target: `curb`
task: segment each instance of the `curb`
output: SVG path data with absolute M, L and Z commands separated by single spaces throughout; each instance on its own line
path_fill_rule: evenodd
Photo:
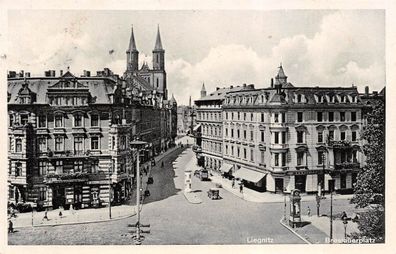
M 310 244 L 311 244 L 313 243 L 309 241 L 296 232 L 289 226 L 283 222 L 283 221 L 282 217 L 280 220 L 280 224 L 290 231 L 295 235 L 305 242 L 305 243 Z
M 48 227 L 52 227 L 68 225 L 88 224 L 89 224 L 105 222 L 115 221 L 132 217 L 136 215 L 136 211 L 134 214 L 132 214 L 115 218 L 111 219 L 100 220 L 92 221 L 74 222 L 66 223 L 52 224 L 38 225 L 34 225 L 33 228 Z M 18 227 L 14 227 L 14 229 L 32 228 L 32 226 L 16 226 Z

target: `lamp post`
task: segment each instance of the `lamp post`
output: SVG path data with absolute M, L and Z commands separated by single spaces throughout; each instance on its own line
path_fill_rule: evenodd
M 111 200 L 112 194 L 111 179 L 111 175 L 113 167 L 113 161 L 111 161 L 111 164 L 109 168 L 109 187 L 108 185 L 109 189 L 109 202 L 108 200 L 109 204 L 109 219 L 113 218 L 112 217 L 111 214 Z
M 333 199 L 334 183 L 334 179 L 333 179 L 329 181 L 330 198 L 330 243 L 332 243 L 333 237 Z
M 133 148 L 137 150 L 137 158 L 136 177 L 137 193 L 136 197 L 137 201 L 136 200 L 137 214 L 137 221 L 135 225 L 136 227 L 136 234 L 134 237 L 137 245 L 141 243 L 141 239 L 140 232 L 141 234 L 140 225 L 141 227 L 140 220 L 140 199 L 141 195 L 140 188 L 141 181 L 140 174 L 140 150 L 146 146 L 147 142 L 142 141 L 138 140 L 135 140 L 131 142 L 130 143 L 131 148 Z
M 284 220 L 286 223 L 286 213 L 287 205 L 286 196 L 287 196 L 286 192 L 286 188 L 285 187 L 283 192 L 284 194 L 284 214 L 283 218 L 284 216 Z

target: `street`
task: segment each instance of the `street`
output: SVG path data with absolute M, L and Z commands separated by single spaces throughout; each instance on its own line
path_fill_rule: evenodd
M 279 221 L 283 214 L 284 203 L 255 203 L 246 201 L 220 188 L 221 200 L 209 200 L 206 191 L 215 184 L 209 181 L 203 182 L 193 176 L 192 188 L 201 200 L 202 204 L 190 204 L 183 195 L 184 181 L 184 170 L 189 161 L 196 158 L 190 147 L 186 149 L 177 149 L 164 158 L 164 167 L 159 163 L 152 169 L 151 174 L 154 180 L 154 184 L 148 185 L 151 195 L 145 199 L 141 215 L 141 223 L 150 225 L 151 234 L 142 234 L 146 237 L 142 244 L 244 244 L 251 243 L 252 239 L 266 239 L 266 243 L 304 243 L 300 239 L 281 225 Z M 134 229 L 126 226 L 136 222 L 136 216 L 113 221 L 88 224 L 66 225 L 50 227 L 20 228 L 13 234 L 9 234 L 9 245 L 16 245 L 32 244 L 37 245 L 43 244 L 66 245 L 75 244 L 79 245 L 132 244 L 131 234 L 127 234 Z M 336 204 L 334 209 L 336 214 L 347 204 L 347 200 L 339 200 Z M 315 202 L 303 202 L 303 208 L 309 205 L 314 211 Z M 323 211 L 327 210 L 327 205 L 323 203 Z

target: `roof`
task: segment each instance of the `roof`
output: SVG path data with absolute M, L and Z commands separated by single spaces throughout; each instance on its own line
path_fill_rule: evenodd
M 137 50 L 137 49 L 134 36 L 133 27 L 131 29 L 131 34 L 129 46 L 127 52 L 136 52 Z
M 225 97 L 227 93 L 234 92 L 245 91 L 254 90 L 254 87 L 252 86 L 248 86 L 244 85 L 242 86 L 233 86 L 221 88 L 219 88 L 214 92 L 213 92 L 206 96 L 194 101 L 202 101 L 219 100 L 223 100 Z
M 71 78 L 75 79 L 82 84 L 87 88 L 95 102 L 95 103 L 102 104 L 112 103 L 107 95 L 113 93 L 116 87 L 116 82 L 112 79 L 108 77 L 76 77 L 71 74 L 67 72 L 61 77 L 40 77 L 26 78 L 29 85 L 29 90 L 37 95 L 35 104 L 48 104 L 46 96 L 48 89 L 52 87 L 59 82 L 62 78 Z M 15 102 L 19 92 L 25 82 L 23 78 L 19 78 L 15 79 L 8 79 L 8 92 L 11 96 L 9 103 L 12 104 Z

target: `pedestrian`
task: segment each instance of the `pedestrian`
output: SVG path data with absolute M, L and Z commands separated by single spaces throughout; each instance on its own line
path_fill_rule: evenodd
M 240 186 L 240 193 L 243 193 L 243 183 L 241 183 Z
M 235 179 L 232 179 L 232 188 L 236 187 L 235 186 Z
M 44 215 L 43 220 L 46 219 L 48 221 L 49 220 L 47 214 L 47 210 L 46 210 Z
M 10 220 L 9 219 L 8 233 L 14 233 L 13 224 L 14 223 Z
M 307 212 L 308 217 L 312 216 L 311 215 L 311 211 L 309 206 L 308 205 Z
M 62 218 L 63 214 L 62 215 L 62 211 L 59 212 L 59 217 Z

